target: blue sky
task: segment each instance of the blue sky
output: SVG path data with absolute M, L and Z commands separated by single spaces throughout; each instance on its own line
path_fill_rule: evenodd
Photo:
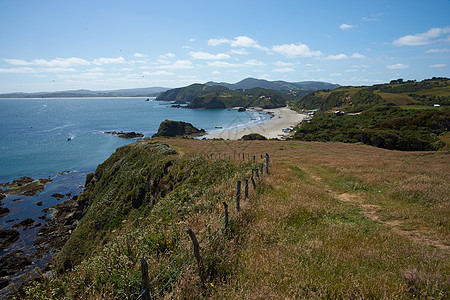
M 124 1 L 82 0 L 0 0 L 0 93 L 21 91 L 28 92 L 80 89 L 101 90 L 155 86 L 176 87 L 213 80 L 233 83 L 248 77 L 292 81 L 318 80 L 347 85 L 369 85 L 386 82 L 398 78 L 421 80 L 437 76 L 450 77 L 450 0 L 410 1 L 322 1 L 282 0 L 272 1 L 234 0 L 220 1 L 128 0 Z

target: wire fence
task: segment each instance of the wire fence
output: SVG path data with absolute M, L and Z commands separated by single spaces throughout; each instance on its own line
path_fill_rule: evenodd
M 147 261 L 143 258 L 141 259 L 142 279 L 142 285 L 141 292 L 137 299 L 147 300 L 160 298 L 167 292 L 171 291 L 174 284 L 178 282 L 183 273 L 195 257 L 197 259 L 198 271 L 204 286 L 205 267 L 199 250 L 214 246 L 221 233 L 224 234 L 229 225 L 228 220 L 229 215 L 228 208 L 228 204 L 233 203 L 236 205 L 235 214 L 239 214 L 240 206 L 240 201 L 243 197 L 241 191 L 242 181 L 238 180 L 236 186 L 235 190 L 232 186 L 233 197 L 229 203 L 224 202 L 224 211 L 211 219 L 209 223 L 205 225 L 196 235 L 189 227 L 186 232 L 191 231 L 193 247 L 189 247 L 188 241 L 171 260 L 161 268 L 159 273 L 154 276 L 150 282 L 149 278 Z M 251 177 L 245 179 L 244 194 L 244 200 L 248 197 L 249 182 L 251 182 L 256 193 L 256 180 L 261 180 L 260 174 L 264 173 L 269 174 L 269 156 L 267 153 L 259 155 L 261 160 L 257 159 L 257 154 L 233 153 L 235 154 L 228 153 L 226 154 L 204 154 L 205 158 L 210 160 L 221 159 L 233 159 L 241 161 L 251 161 Z M 167 248 L 164 252 L 166 254 Z

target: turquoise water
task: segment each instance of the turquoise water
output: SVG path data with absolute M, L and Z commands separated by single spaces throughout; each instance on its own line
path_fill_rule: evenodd
M 195 126 L 210 131 L 214 131 L 216 126 L 227 128 L 243 126 L 263 121 L 266 116 L 253 112 L 240 113 L 235 110 L 196 110 L 171 108 L 167 102 L 145 101 L 146 98 L 76 98 L 72 99 L 0 99 L 0 182 L 10 181 L 21 176 L 28 176 L 32 177 L 47 176 L 60 172 L 84 169 L 93 169 L 107 158 L 119 147 L 135 141 L 122 139 L 115 136 L 102 133 L 104 131 L 135 131 L 144 133 L 148 138 L 158 131 L 159 123 L 166 119 L 190 122 Z
M 53 180 L 48 183 L 43 191 L 33 196 L 24 196 L 9 194 L 2 201 L 2 206 L 11 209 L 9 213 L 0 219 L 0 228 L 8 229 L 26 218 L 32 218 L 35 222 L 30 229 L 19 228 L 20 238 L 10 247 L 0 252 L 0 257 L 17 250 L 23 251 L 23 255 L 32 255 L 36 250 L 32 243 L 38 238 L 38 232 L 52 217 L 52 210 L 48 210 L 56 204 L 82 192 L 86 174 L 95 170 L 96 166 L 104 161 L 119 147 L 137 141 L 121 139 L 116 136 L 101 133 L 105 131 L 131 131 L 142 132 L 145 136 L 150 137 L 157 132 L 160 122 L 168 119 L 188 122 L 199 128 L 209 131 L 222 130 L 250 125 L 265 121 L 270 116 L 250 111 L 242 113 L 235 110 L 196 110 L 172 108 L 168 102 L 144 101 L 148 98 L 77 98 L 75 99 L 0 99 L 0 182 L 9 182 L 22 176 L 28 176 L 36 179 L 49 177 Z M 45 266 L 51 260 L 51 251 L 37 260 L 30 268 Z M 54 193 L 71 194 L 59 201 L 51 196 Z M 15 275 L 18 279 L 26 270 Z

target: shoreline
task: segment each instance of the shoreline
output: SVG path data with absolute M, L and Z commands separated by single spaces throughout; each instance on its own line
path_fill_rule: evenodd
M 203 138 L 210 139 L 220 138 L 232 140 L 239 140 L 243 136 L 252 133 L 257 133 L 262 135 L 269 139 L 274 138 L 281 138 L 289 134 L 282 131 L 282 130 L 298 124 L 308 115 L 298 113 L 286 107 L 271 109 L 261 109 L 260 111 L 274 116 L 268 120 L 261 123 L 242 128 L 231 129 L 227 130 L 207 133 Z

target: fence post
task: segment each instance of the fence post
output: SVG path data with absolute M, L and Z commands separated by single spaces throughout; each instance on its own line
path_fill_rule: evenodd
M 194 254 L 196 258 L 198 264 L 201 281 L 203 286 L 205 285 L 206 279 L 206 274 L 203 260 L 200 254 L 200 247 L 197 239 L 194 232 L 193 232 L 191 228 L 187 228 L 186 231 L 187 233 L 190 237 L 192 241 L 194 249 Z
M 242 153 L 242 158 L 244 162 L 245 159 L 245 153 Z
M 236 198 L 236 208 L 238 212 L 240 209 L 240 205 L 241 189 L 241 181 L 239 181 L 241 180 L 237 181 L 237 185 Z
M 141 272 L 142 280 L 141 299 L 144 300 L 150 300 L 149 287 L 148 265 L 144 258 L 141 258 Z
M 228 218 L 228 206 L 226 202 L 223 202 L 224 209 L 225 213 L 225 221 L 224 228 L 225 230 L 228 226 L 229 221 Z
M 260 166 L 260 171 L 262 176 L 263 172 L 264 168 L 263 170 L 264 165 L 262 163 Z
M 266 153 L 266 173 L 269 174 L 269 155 L 270 154 Z
M 254 155 L 253 155 L 253 162 L 254 164 L 256 160 L 256 156 Z
M 245 179 L 245 190 L 244 188 L 245 199 L 249 198 L 248 197 L 248 188 L 249 190 L 248 185 L 249 180 L 247 179 Z
M 257 166 L 255 169 L 256 173 L 256 177 L 259 178 L 259 171 Z
M 255 191 L 256 187 L 256 184 L 254 178 L 254 169 L 252 169 L 251 181 L 252 181 L 253 188 Z

